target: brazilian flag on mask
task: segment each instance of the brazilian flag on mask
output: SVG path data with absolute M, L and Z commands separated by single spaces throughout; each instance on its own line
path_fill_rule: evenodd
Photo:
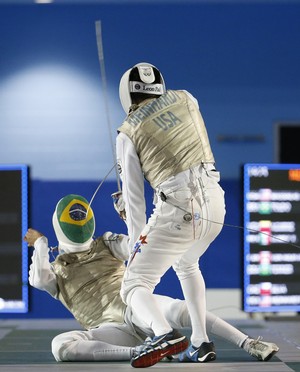
M 95 221 L 93 212 L 89 205 L 88 201 L 83 197 L 78 195 L 70 194 L 61 199 L 58 204 L 56 210 L 58 222 L 61 229 L 65 236 L 71 241 L 75 243 L 84 243 L 90 239 L 93 235 L 95 230 Z

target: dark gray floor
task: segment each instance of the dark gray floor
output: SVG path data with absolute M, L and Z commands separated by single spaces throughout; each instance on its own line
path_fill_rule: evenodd
M 0 322 L 0 372 L 17 372 L 84 371 L 112 372 L 117 371 L 134 371 L 128 362 L 100 363 L 96 362 L 84 363 L 56 363 L 50 351 L 51 340 L 57 334 L 67 330 L 78 329 L 78 324 L 72 319 L 46 320 L 2 320 Z M 171 371 L 180 372 L 194 370 L 212 372 L 230 372 L 234 371 L 249 372 L 276 372 L 295 371 L 300 372 L 300 319 L 295 317 L 290 319 L 266 320 L 249 319 L 245 320 L 229 320 L 229 322 L 244 332 L 254 337 L 261 336 L 267 341 L 275 342 L 280 348 L 279 352 L 268 362 L 261 362 L 257 361 L 243 350 L 219 338 L 214 338 L 215 345 L 217 350 L 217 361 L 203 364 L 182 364 L 174 362 L 160 362 L 149 369 L 155 371 Z

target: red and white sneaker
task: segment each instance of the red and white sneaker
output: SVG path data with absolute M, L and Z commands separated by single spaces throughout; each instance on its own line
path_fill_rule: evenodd
M 173 355 L 180 353 L 185 350 L 188 346 L 188 339 L 177 331 L 175 330 L 161 336 L 156 336 L 152 339 L 148 338 L 146 340 L 142 345 L 135 348 L 133 354 L 131 361 L 132 367 L 139 368 L 149 367 L 155 364 L 164 358 Z

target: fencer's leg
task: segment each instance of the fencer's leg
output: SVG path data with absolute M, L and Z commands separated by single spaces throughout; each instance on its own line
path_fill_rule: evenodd
M 172 327 L 176 329 L 185 328 L 191 328 L 191 322 L 188 310 L 186 304 L 185 300 L 174 299 L 168 296 L 156 295 L 157 301 L 159 305 L 161 310 Z M 206 327 L 207 333 L 213 334 L 226 340 L 240 347 L 241 347 L 248 336 L 224 320 L 212 313 L 206 310 Z
M 243 333 L 233 326 L 227 322 L 208 311 L 207 310 L 206 316 L 207 332 L 218 336 L 240 347 L 242 347 L 242 346 L 244 342 L 248 337 L 249 336 Z
M 150 291 L 143 287 L 139 287 L 132 291 L 130 298 L 130 302 L 135 314 L 143 314 L 142 318 L 148 327 L 152 328 L 154 334 L 158 336 L 171 332 L 172 328 L 165 318 L 161 312 L 156 300 L 156 297 Z M 145 322 L 148 320 L 148 323 Z
M 198 266 L 198 261 L 188 267 L 186 267 L 181 272 L 180 265 L 176 265 L 176 272 L 180 281 L 182 289 L 191 320 L 192 329 L 191 342 L 193 346 L 198 347 L 204 342 L 209 342 L 209 340 L 206 331 L 206 304 L 205 283 L 200 270 Z
M 189 314 L 187 308 L 185 300 L 176 299 L 166 296 L 156 294 L 155 296 L 159 307 L 161 312 L 162 312 L 172 328 L 174 329 L 189 328 L 191 327 L 191 323 Z
M 211 313 L 207 311 L 207 327 L 208 331 L 223 338 L 232 343 L 244 349 L 248 353 L 252 356 L 259 360 L 266 361 L 270 359 L 279 351 L 279 348 L 275 343 L 262 341 L 259 336 L 256 340 L 243 333 L 225 321 Z
M 127 346 L 118 345 L 104 341 L 96 334 L 102 331 L 97 329 L 98 330 L 86 331 L 72 331 L 63 333 L 55 337 L 52 341 L 52 353 L 57 362 L 72 361 L 107 361 L 126 360 L 130 360 L 132 353 L 132 347 L 138 344 L 139 342 L 135 337 L 119 331 L 119 339 Z M 116 339 L 116 343 L 118 343 L 117 332 L 115 332 L 114 339 Z
M 123 300 L 133 311 L 140 319 L 144 325 L 151 328 L 155 336 L 160 336 L 169 333 L 172 329 L 160 310 L 153 292 L 157 284 L 160 280 L 162 276 L 169 268 L 173 263 L 174 258 L 167 254 L 164 239 L 167 240 L 168 236 L 162 236 L 161 231 L 157 228 L 156 223 L 152 224 L 156 226 L 146 225 L 141 234 L 145 238 L 143 242 L 139 241 L 137 243 L 139 250 L 131 256 L 124 277 L 120 293 Z M 152 220 L 157 220 L 155 215 Z M 148 246 L 144 247 L 145 243 Z

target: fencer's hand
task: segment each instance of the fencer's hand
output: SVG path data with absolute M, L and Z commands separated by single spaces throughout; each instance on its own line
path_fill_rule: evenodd
M 113 199 L 113 202 L 114 208 L 117 212 L 122 220 L 126 221 L 125 203 L 123 199 L 122 192 L 123 191 L 118 191 L 112 194 L 111 195 Z
M 33 247 L 35 242 L 38 238 L 43 236 L 43 234 L 38 231 L 31 228 L 30 227 L 25 235 L 24 240 L 25 241 L 26 241 L 29 247 Z

